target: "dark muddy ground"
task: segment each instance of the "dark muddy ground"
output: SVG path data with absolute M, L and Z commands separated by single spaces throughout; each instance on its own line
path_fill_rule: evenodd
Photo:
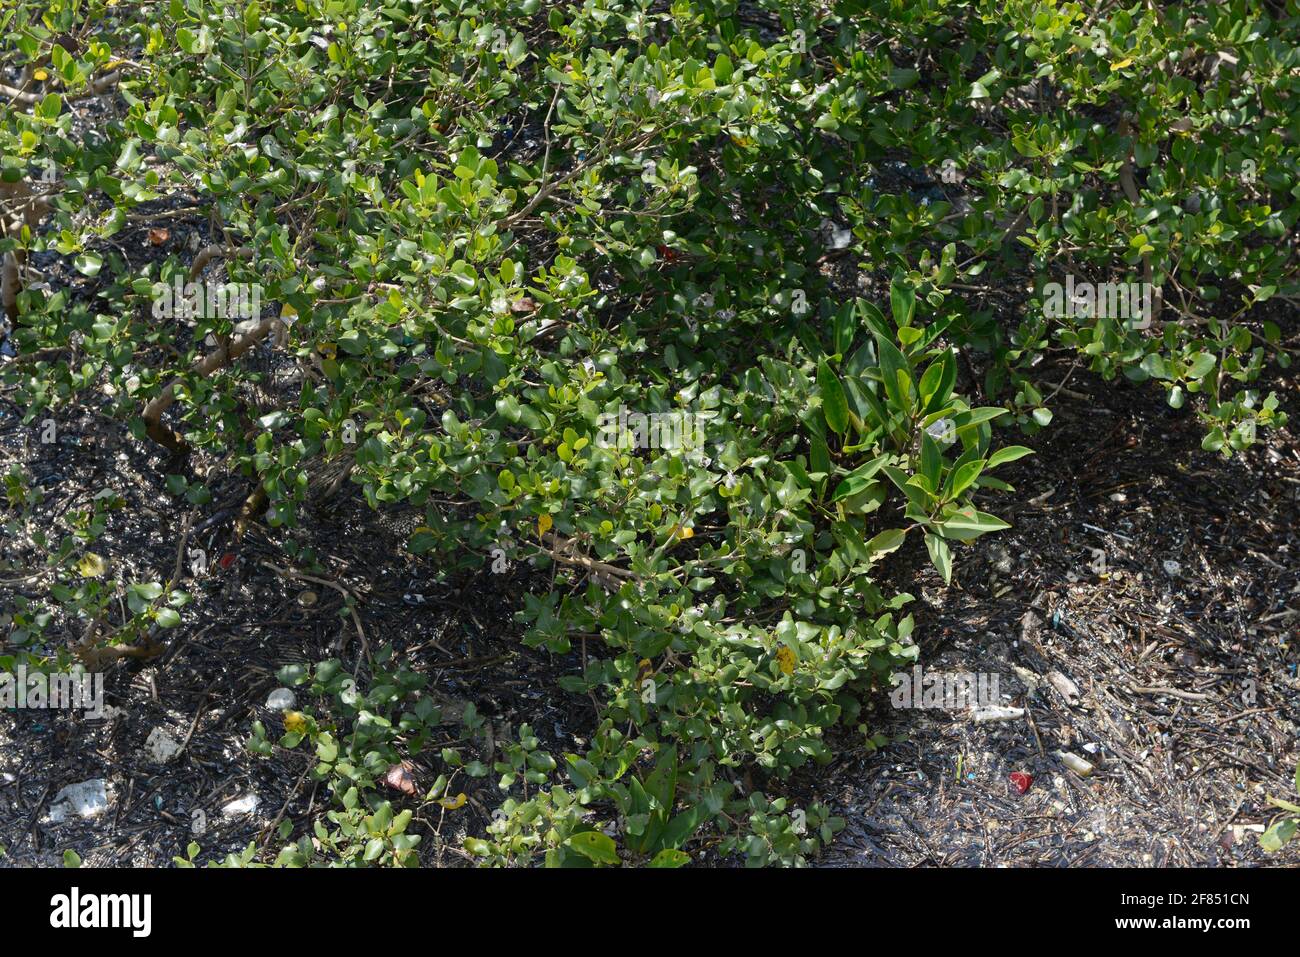
M 994 510 L 1014 524 L 1012 531 L 982 540 L 959 563 L 952 588 L 923 571 L 917 613 L 923 660 L 933 672 L 997 674 L 1005 705 L 1027 708 L 1025 720 L 975 725 L 962 714 L 932 710 L 878 712 L 894 743 L 878 754 L 842 759 L 818 784 L 841 802 L 850 824 L 825 862 L 839 866 L 1174 866 L 1291 865 L 1300 861 L 1296 847 L 1266 856 L 1257 836 L 1273 817 L 1265 796 L 1293 793 L 1300 703 L 1296 669 L 1300 631 L 1300 536 L 1300 450 L 1285 431 L 1231 465 L 1200 449 L 1201 432 L 1194 418 L 1165 409 L 1153 392 L 1076 377 L 1070 390 L 1088 390 L 1058 399 L 1054 424 L 1030 442 L 1040 453 L 1015 465 L 1016 502 Z M 1086 777 L 1068 770 L 1058 752 L 1073 754 L 1094 766 Z M 1009 779 L 1017 771 L 1034 779 L 1022 796 Z M 1294 407 L 1294 383 L 1273 383 Z

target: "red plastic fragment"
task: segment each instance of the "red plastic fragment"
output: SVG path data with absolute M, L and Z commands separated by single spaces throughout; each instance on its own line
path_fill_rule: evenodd
M 1023 794 L 1027 792 L 1033 782 L 1033 776 L 1023 772 L 1014 772 L 1009 777 L 1011 784 L 1017 789 L 1018 793 Z

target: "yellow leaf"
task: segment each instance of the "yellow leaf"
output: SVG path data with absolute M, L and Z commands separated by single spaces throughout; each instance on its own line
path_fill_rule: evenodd
M 1126 58 L 1111 65 L 1110 69 L 1111 73 L 1120 70 L 1133 64 L 1133 58 Z
M 548 515 L 543 515 L 537 519 L 537 533 L 540 540 L 553 526 L 553 519 Z
M 337 352 L 337 348 L 334 342 L 325 342 L 317 344 L 317 350 L 328 359 L 335 359 Z
M 796 658 L 794 651 L 788 647 L 783 646 L 777 649 L 777 658 L 782 672 L 787 675 L 793 674 L 795 666 Z
M 101 578 L 107 571 L 107 562 L 100 556 L 94 553 L 87 552 L 78 563 L 78 570 L 83 578 Z
M 442 807 L 449 810 L 454 810 L 463 806 L 467 802 L 467 797 L 465 793 L 461 792 L 454 798 L 443 798 L 438 802 Z
M 284 712 L 284 723 L 286 731 L 304 734 L 308 731 L 308 723 L 306 717 L 302 712 L 289 710 Z
M 33 78 L 37 81 L 43 81 L 47 79 L 48 73 L 43 69 L 38 69 L 33 72 Z
M 298 313 L 295 307 L 288 303 L 284 303 L 281 310 L 280 317 L 283 320 L 291 320 L 297 317 Z

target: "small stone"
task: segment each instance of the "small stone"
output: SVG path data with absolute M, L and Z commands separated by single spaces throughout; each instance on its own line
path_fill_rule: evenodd
M 181 745 L 169 735 L 160 727 L 155 727 L 150 733 L 145 742 L 145 754 L 148 760 L 154 763 L 164 764 L 181 751 Z
M 284 711 L 293 709 L 296 704 L 296 698 L 293 692 L 286 688 L 277 688 L 270 693 L 266 701 L 265 707 L 270 710 Z
M 1168 576 L 1172 578 L 1179 575 L 1181 568 L 1180 564 L 1175 561 L 1166 559 L 1162 563 L 1163 569 Z

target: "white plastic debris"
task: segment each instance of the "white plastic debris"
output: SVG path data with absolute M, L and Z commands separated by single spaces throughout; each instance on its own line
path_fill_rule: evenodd
M 1025 715 L 1025 708 L 985 707 L 972 712 L 973 721 L 977 724 L 992 722 L 1017 720 Z
M 1166 559 L 1162 562 L 1162 566 L 1166 574 L 1170 577 L 1177 577 L 1181 569 L 1180 563 L 1176 561 Z
M 939 444 L 945 446 L 950 445 L 956 438 L 956 426 L 952 419 L 942 418 L 929 425 L 926 429 L 927 434 Z
M 147 759 L 155 763 L 164 764 L 181 751 L 181 745 L 169 735 L 160 727 L 155 727 L 150 733 L 145 743 L 145 752 Z
M 271 692 L 266 701 L 265 707 L 270 710 L 290 710 L 294 708 L 296 703 L 296 698 L 293 692 L 286 688 L 277 688 Z
M 73 817 L 87 818 L 95 816 L 107 809 L 108 805 L 105 780 L 101 777 L 66 786 L 57 793 L 49 809 L 48 820 L 52 823 L 61 823 Z
M 1057 751 L 1053 753 L 1062 763 L 1082 777 L 1086 777 L 1093 773 L 1094 768 L 1093 764 L 1070 752 Z
M 824 218 L 821 223 L 821 228 L 824 242 L 832 250 L 840 250 L 848 247 L 852 241 L 852 230 L 846 225 L 837 223 Z
M 232 801 L 223 806 L 222 811 L 223 815 L 231 817 L 243 814 L 253 814 L 259 806 L 260 800 L 254 792 Z

